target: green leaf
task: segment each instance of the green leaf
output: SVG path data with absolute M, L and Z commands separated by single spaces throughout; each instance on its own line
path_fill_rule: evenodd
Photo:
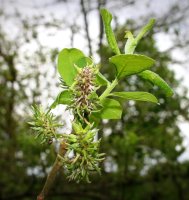
M 98 74 L 96 76 L 96 82 L 97 84 L 102 86 L 103 85 L 108 85 L 109 83 L 109 81 L 105 78 L 107 77 L 103 76 L 99 71 Z
M 68 90 L 65 90 L 63 91 L 58 95 L 56 99 L 50 107 L 50 109 L 56 108 L 55 107 L 59 104 L 70 105 L 72 102 L 73 95 L 72 97 L 72 92 Z
M 165 92 L 166 96 L 172 96 L 174 93 L 171 87 L 157 74 L 149 70 L 147 70 L 142 72 L 138 75 L 141 77 L 146 80 L 150 81 L 152 84 L 156 85 L 160 88 Z
M 77 66 L 81 68 L 86 67 L 84 66 L 91 65 L 93 63 L 92 59 L 88 57 L 83 57 L 77 61 Z
M 59 101 L 58 99 L 59 104 L 63 104 L 70 105 L 72 101 L 73 95 L 71 91 L 67 90 L 66 90 L 62 92 L 61 92 L 59 96 Z
M 113 32 L 111 26 L 112 17 L 111 13 L 107 12 L 109 11 L 105 9 L 101 9 L 100 11 L 103 21 L 106 35 L 108 42 L 109 45 L 112 50 L 115 54 L 120 54 L 120 51 L 117 44 L 114 33 Z
M 68 49 L 66 48 L 59 53 L 58 58 L 58 70 L 61 76 L 68 86 L 71 86 L 74 81 L 74 79 L 77 73 L 77 71 L 74 66 L 74 64 L 80 66 L 78 67 L 83 67 L 85 66 L 84 57 L 86 58 L 84 54 L 79 50 L 75 48 Z M 80 59 L 84 58 L 83 59 L 83 60 Z
M 122 114 L 122 110 L 121 106 L 119 102 L 113 99 L 105 98 L 105 99 L 101 101 L 103 102 L 101 102 L 103 107 L 101 111 L 100 112 L 100 117 L 103 119 L 120 119 Z
M 115 93 L 111 93 L 110 96 L 114 96 L 126 99 L 126 100 L 130 100 L 145 101 L 154 103 L 158 103 L 158 101 L 156 97 L 150 93 L 146 92 L 113 92 Z
M 117 72 L 117 77 L 120 78 L 124 77 L 125 76 L 136 74 L 150 68 L 155 62 L 154 60 L 148 57 L 143 55 L 129 54 L 120 54 L 122 55 L 117 55 L 110 58 L 109 61 L 115 65 Z

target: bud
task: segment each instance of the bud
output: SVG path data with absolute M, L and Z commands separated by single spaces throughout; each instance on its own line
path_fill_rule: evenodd
M 73 155 L 71 160 L 68 153 L 64 158 L 63 163 L 63 165 L 67 171 L 68 179 L 71 180 L 75 180 L 79 182 L 79 181 L 85 179 L 88 183 L 89 181 L 89 173 L 92 171 L 96 171 L 100 173 L 99 163 L 104 159 L 104 157 L 103 159 L 104 154 L 100 154 L 99 151 L 100 140 L 95 141 L 94 138 L 98 132 L 98 130 L 94 128 L 92 124 L 87 125 L 84 129 L 81 124 L 81 123 L 77 122 L 73 122 L 73 125 L 74 133 L 67 135 L 62 136 L 65 138 L 68 152 L 72 152 Z
M 33 130 L 36 132 L 36 138 L 39 138 L 41 141 L 41 143 L 45 143 L 49 144 L 49 145 L 53 143 L 53 139 L 57 139 L 58 135 L 57 136 L 56 129 L 61 126 L 63 125 L 58 124 L 56 120 L 56 117 L 51 113 L 49 111 L 45 112 L 42 108 L 41 106 L 36 106 L 36 105 L 32 107 L 33 109 L 33 115 L 32 122 L 28 122 Z

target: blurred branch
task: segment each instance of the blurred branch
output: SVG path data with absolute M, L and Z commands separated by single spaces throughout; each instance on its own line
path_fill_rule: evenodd
M 103 6 L 104 8 L 106 4 L 106 0 L 99 0 L 98 3 L 98 9 L 97 7 L 98 11 L 99 23 L 99 42 L 98 46 L 100 57 L 101 60 L 102 56 L 102 48 L 101 50 L 102 46 L 102 43 L 104 31 L 102 18 L 101 17 L 100 10 Z
M 14 60 L 16 56 L 16 52 L 11 53 L 13 54 L 8 54 L 4 53 L 2 48 L 0 46 L 0 58 L 1 56 L 4 60 L 9 70 L 10 75 L 7 81 L 10 81 L 11 85 L 10 92 L 10 98 L 8 100 L 6 115 L 6 132 L 8 133 L 9 137 L 14 138 L 14 124 L 13 113 L 15 102 L 15 94 L 14 83 L 16 82 L 17 76 L 17 72 L 15 68 L 14 61 Z
M 81 0 L 80 3 L 82 11 L 82 12 L 84 19 L 84 23 L 86 34 L 87 39 L 88 43 L 89 53 L 92 57 L 92 50 L 91 39 L 89 33 L 89 27 L 87 17 L 87 10 L 85 9 L 84 0 Z
M 174 27 L 173 26 L 173 25 L 177 25 L 182 22 L 182 23 L 187 19 L 189 15 L 188 11 L 189 7 L 189 4 L 184 7 L 181 8 L 180 5 L 178 8 L 178 2 L 175 3 L 175 4 L 170 7 L 170 9 L 166 12 L 167 13 L 160 16 L 162 17 L 154 16 L 154 13 L 150 13 L 146 15 L 146 16 L 142 18 L 141 25 L 138 25 L 132 28 L 135 30 L 139 30 L 142 26 L 143 21 L 148 21 L 151 16 L 157 17 L 157 22 L 153 30 L 155 34 L 165 29 L 165 27 L 170 28 Z
M 136 0 L 128 0 L 124 1 L 126 0 L 120 1 L 115 1 L 113 0 L 111 6 L 109 7 L 110 11 L 112 9 L 118 9 L 133 5 L 135 4 Z
M 188 44 L 189 46 L 189 40 L 185 40 L 187 41 L 184 41 L 184 43 L 181 43 L 180 41 L 177 43 L 173 43 L 175 44 L 164 51 L 162 52 L 169 52 L 174 50 L 178 48 L 183 48 L 187 46 Z
M 155 26 L 160 28 L 165 26 L 165 25 L 169 27 L 173 25 L 178 23 L 187 18 L 189 6 L 189 4 L 183 8 L 178 7 L 177 9 L 177 4 L 176 4 L 174 5 L 173 5 L 167 13 L 168 14 L 163 15 L 158 21 L 160 22 Z

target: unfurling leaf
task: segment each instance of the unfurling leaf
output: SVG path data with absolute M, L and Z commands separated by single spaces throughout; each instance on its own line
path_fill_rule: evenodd
M 146 80 L 150 81 L 152 84 L 156 85 L 162 89 L 165 93 L 168 96 L 172 96 L 174 93 L 170 86 L 157 74 L 149 70 L 147 70 L 143 71 L 143 72 L 139 74 L 139 76 Z
M 123 98 L 127 100 L 131 100 L 144 101 L 155 103 L 158 103 L 158 101 L 156 97 L 150 93 L 146 92 L 113 92 L 115 93 L 111 93 L 110 96 L 113 96 Z
M 126 31 L 125 34 L 125 38 L 127 38 L 127 41 L 125 45 L 125 54 L 133 54 L 133 53 L 135 49 L 137 44 L 134 37 L 133 36 L 133 35 L 130 31 Z
M 128 39 L 125 46 L 125 54 L 133 54 L 134 51 L 138 43 L 144 36 L 153 26 L 155 22 L 155 19 L 150 19 L 147 25 L 144 26 L 136 37 L 135 39 L 130 31 L 128 31 L 126 32 L 126 36 L 124 37 L 128 38 Z
M 143 55 L 129 54 L 120 54 L 122 55 L 117 55 L 110 58 L 109 61 L 115 65 L 117 72 L 117 78 L 119 79 L 125 76 L 136 74 L 148 69 L 156 62 L 154 60 L 148 57 Z
M 109 11 L 105 9 L 101 9 L 100 11 L 104 24 L 105 31 L 108 42 L 109 45 L 112 50 L 115 54 L 120 54 L 120 51 L 117 44 L 114 33 L 113 32 L 111 26 L 112 17 L 111 13 L 107 12 Z

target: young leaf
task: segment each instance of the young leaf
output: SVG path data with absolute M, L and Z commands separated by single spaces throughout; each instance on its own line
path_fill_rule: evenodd
M 117 77 L 118 79 L 123 77 L 126 76 L 138 73 L 150 68 L 155 62 L 154 60 L 148 57 L 143 55 L 129 54 L 120 54 L 122 55 L 117 55 L 110 58 L 109 61 L 115 65 L 117 72 Z
M 120 119 L 122 114 L 122 110 L 121 106 L 119 102 L 113 99 L 105 98 L 105 99 L 101 101 L 103 102 L 101 102 L 103 107 L 101 111 L 100 112 L 100 117 L 103 119 Z
M 158 86 L 159 87 L 165 92 L 166 96 L 172 96 L 174 93 L 171 87 L 157 74 L 149 70 L 146 70 L 142 72 L 138 75 L 141 77 L 146 80 L 150 81 L 153 84 Z
M 58 58 L 58 70 L 61 76 L 68 86 L 71 86 L 74 81 L 74 79 L 77 73 L 76 68 L 75 70 L 74 64 L 80 66 L 78 67 L 83 67 L 85 66 L 85 62 L 84 61 L 86 57 L 85 56 L 81 51 L 75 48 L 68 49 L 66 48 L 59 53 Z M 83 57 L 83 60 L 80 59 L 82 59 Z
M 51 109 L 55 108 L 58 104 L 70 105 L 72 101 L 73 95 L 72 97 L 72 93 L 68 90 L 65 90 L 63 91 L 58 95 L 56 99 L 50 107 Z
M 155 23 L 155 19 L 153 18 L 151 18 L 148 23 L 144 26 L 136 37 L 135 39 L 137 44 L 138 44 L 138 43 L 142 38 L 143 37 L 144 37 L 146 33 L 147 33 L 151 30 Z
M 111 47 L 112 51 L 116 54 L 120 54 L 120 51 L 117 44 L 114 33 L 113 32 L 111 26 L 112 17 L 111 13 L 107 12 L 109 11 L 105 9 L 101 9 L 100 11 L 104 24 L 105 31 L 109 46 Z
M 134 51 L 137 45 L 144 35 L 150 30 L 151 30 L 155 22 L 155 19 L 150 19 L 147 25 L 144 26 L 136 37 L 137 38 L 134 38 L 131 32 L 127 31 L 126 34 L 126 38 L 128 38 L 128 39 L 125 46 L 125 54 L 133 54 Z
M 131 100 L 144 101 L 155 103 L 158 103 L 158 101 L 156 97 L 150 93 L 146 92 L 113 92 L 115 93 L 111 93 L 110 96 L 113 96 L 123 98 L 127 100 Z
M 129 31 L 126 31 L 125 34 L 125 38 L 127 38 L 127 41 L 125 45 L 125 54 L 133 54 L 134 51 L 137 45 L 137 44 L 134 37 L 133 38 L 133 34 Z

